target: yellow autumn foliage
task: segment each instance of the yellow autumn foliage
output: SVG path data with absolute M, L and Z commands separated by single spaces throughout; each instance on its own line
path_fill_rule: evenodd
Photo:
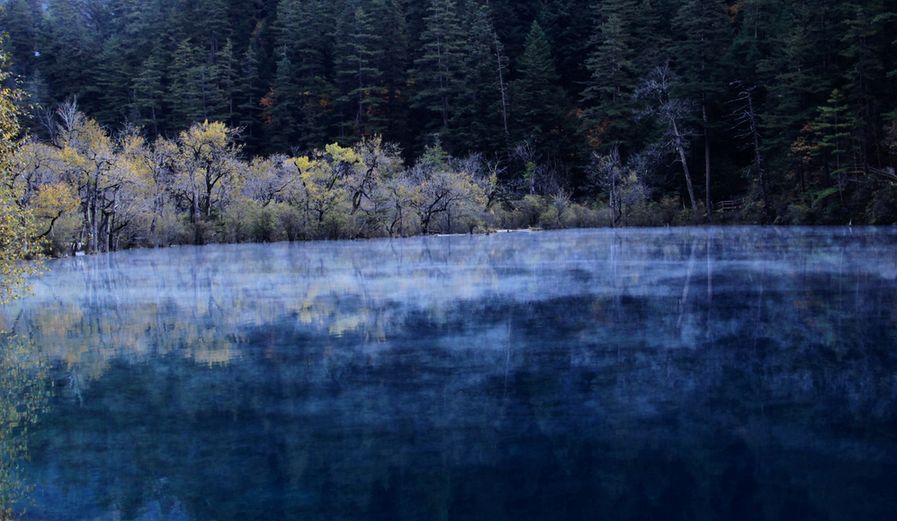
M 33 216 L 26 210 L 18 205 L 11 172 L 11 166 L 14 155 L 19 145 L 20 128 L 19 121 L 19 105 L 22 95 L 19 91 L 6 87 L 6 81 L 9 75 L 6 68 L 8 59 L 5 54 L 0 54 L 0 174 L 2 178 L 0 184 L 0 304 L 5 303 L 14 298 L 27 288 L 27 277 L 35 272 L 36 267 L 34 263 L 29 262 L 38 252 L 35 235 Z

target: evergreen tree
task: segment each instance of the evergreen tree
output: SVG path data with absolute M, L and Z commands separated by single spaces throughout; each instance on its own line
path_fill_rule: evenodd
M 653 69 L 666 63 L 673 58 L 670 53 L 672 38 L 670 23 L 674 16 L 675 7 L 679 3 L 668 0 L 633 0 L 635 4 L 635 15 L 629 17 L 632 34 L 631 42 L 635 53 L 632 60 L 636 76 L 640 78 L 646 77 Z
M 237 118 L 239 91 L 238 93 L 240 68 L 235 55 L 233 42 L 228 38 L 216 57 L 215 67 L 214 71 L 217 75 L 217 84 L 218 88 L 217 105 L 212 113 L 214 119 L 226 122 L 231 126 L 238 126 Z
M 494 18 L 496 31 L 500 40 L 504 43 L 508 56 L 515 59 L 522 55 L 524 49 L 529 27 L 533 20 L 538 20 L 538 16 L 544 5 L 544 0 L 490 0 L 488 3 Z
M 180 43 L 173 56 L 168 75 L 170 79 L 170 86 L 167 105 L 170 109 L 168 127 L 175 130 L 187 128 L 193 123 L 200 121 L 206 117 L 204 74 L 200 51 L 187 39 Z
M 891 7 L 893 3 L 886 0 L 871 0 L 861 3 L 848 3 L 844 6 L 845 14 L 845 30 L 841 40 L 843 47 L 840 55 L 850 64 L 844 74 L 846 88 L 844 92 L 855 109 L 857 118 L 862 121 L 858 126 L 858 137 L 861 150 L 863 170 L 868 172 L 868 160 L 873 157 L 880 159 L 883 153 L 880 147 L 881 110 L 879 100 L 888 98 L 894 92 L 889 88 L 894 85 L 886 80 L 887 66 L 885 59 L 895 38 L 893 31 L 897 28 L 892 24 L 897 8 Z
M 703 148 L 705 187 L 705 203 L 708 219 L 712 213 L 708 210 L 712 207 L 712 160 L 711 133 L 717 120 L 716 109 L 721 103 L 726 91 L 727 81 L 723 67 L 727 43 L 731 41 L 731 28 L 727 13 L 727 4 L 725 0 L 684 0 L 672 24 L 675 36 L 672 51 L 674 67 L 680 79 L 680 94 L 684 99 L 697 104 L 700 108 Z
M 579 99 L 590 76 L 586 63 L 590 53 L 590 42 L 594 37 L 595 23 L 587 13 L 594 11 L 593 0 L 545 0 L 538 19 L 543 28 L 555 52 L 558 71 L 562 85 L 573 98 Z
M 136 123 L 151 130 L 154 135 L 158 135 L 161 129 L 160 125 L 163 115 L 163 101 L 165 96 L 164 79 L 164 64 L 161 54 L 161 50 L 158 46 L 143 63 L 138 74 L 134 79 L 132 86 L 134 111 L 137 115 Z
M 299 144 L 298 127 L 297 119 L 300 115 L 303 102 L 301 90 L 296 80 L 297 76 L 291 59 L 286 51 L 282 49 L 277 66 L 277 72 L 271 93 L 268 111 L 268 118 L 270 123 L 272 138 L 275 146 L 282 150 L 287 150 Z
M 18 75 L 28 75 L 32 73 L 35 61 L 35 53 L 38 49 L 38 38 L 40 11 L 30 0 L 9 0 L 0 10 L 0 27 L 15 37 L 5 46 L 10 56 L 11 62 L 11 72 Z
M 631 23 L 635 6 L 633 0 L 609 0 L 602 4 L 598 14 L 598 29 L 592 42 L 592 51 L 586 63 L 590 78 L 583 93 L 583 101 L 587 109 L 587 117 L 591 126 L 590 137 L 594 145 L 609 147 L 618 147 L 621 141 L 628 137 L 626 131 L 631 128 L 632 115 L 631 102 L 636 80 L 633 59 L 634 54 Z
M 384 102 L 381 108 L 384 139 L 401 142 L 406 140 L 407 99 L 406 88 L 408 81 L 408 38 L 404 12 L 400 0 L 372 0 L 369 4 L 370 15 L 379 46 L 379 63 L 377 67 L 382 73 L 382 86 L 384 90 Z
M 255 43 L 251 42 L 240 60 L 235 91 L 236 96 L 237 124 L 243 128 L 248 151 L 252 152 L 256 151 L 260 144 L 258 140 L 262 138 L 261 118 L 262 112 L 261 101 L 265 93 L 265 86 L 260 75 L 260 62 Z
M 470 15 L 471 19 L 464 24 L 468 29 L 464 51 L 463 79 L 457 102 L 458 108 L 447 143 L 452 148 L 459 150 L 470 149 L 483 152 L 500 149 L 508 144 L 507 106 L 508 102 L 507 82 L 508 78 L 508 61 L 491 21 L 487 7 L 476 7 Z
M 290 108 L 271 107 L 272 113 L 284 114 L 288 110 L 296 111 L 293 115 L 272 124 L 276 133 L 286 132 L 286 135 L 275 135 L 271 138 L 278 144 L 309 149 L 319 146 L 331 135 L 331 113 L 335 96 L 331 78 L 332 65 L 329 59 L 333 45 L 332 41 L 335 24 L 332 4 L 324 0 L 281 0 L 278 4 L 275 31 L 279 47 L 277 74 L 273 88 L 275 93 L 273 104 L 286 103 Z M 290 78 L 280 65 L 285 64 L 284 57 L 288 59 Z
M 126 52 L 129 63 L 140 64 L 158 47 L 159 34 L 164 32 L 166 22 L 165 15 L 165 8 L 166 0 L 123 0 L 114 18 L 120 21 L 121 27 L 115 30 L 126 43 Z
M 210 50 L 213 55 L 219 53 L 226 44 L 230 37 L 231 27 L 228 17 L 227 4 L 226 0 L 201 0 L 199 3 L 199 12 L 201 12 L 201 27 L 199 30 L 202 36 L 202 41 Z
M 340 137 L 349 143 L 359 137 L 381 134 L 387 126 L 382 106 L 386 103 L 387 90 L 384 84 L 384 73 L 379 67 L 383 60 L 384 47 L 382 41 L 382 35 L 375 31 L 372 17 L 361 5 L 343 15 L 338 32 L 340 39 L 336 47 L 335 73 L 337 89 L 341 92 L 337 100 L 339 106 L 340 122 Z
M 787 151 L 797 139 L 803 126 L 814 118 L 816 105 L 832 90 L 831 79 L 826 79 L 821 68 L 825 58 L 820 53 L 820 48 L 812 32 L 812 20 L 816 6 L 805 4 L 793 4 L 782 15 L 782 26 L 780 31 L 775 31 L 771 43 L 771 53 L 758 63 L 758 70 L 761 81 L 769 93 L 762 118 L 768 151 L 768 156 L 788 159 Z
M 133 71 L 126 62 L 125 45 L 120 37 L 114 36 L 104 43 L 103 50 L 99 57 L 99 61 L 103 66 L 98 68 L 96 77 L 92 86 L 85 89 L 85 95 L 98 97 L 101 101 L 96 116 L 100 122 L 109 125 L 114 125 L 120 123 L 128 117 L 128 109 L 132 106 L 130 92 Z
M 427 115 L 428 119 L 424 129 L 444 134 L 448 132 L 450 123 L 455 116 L 455 104 L 457 94 L 460 90 L 463 59 L 464 34 L 462 30 L 456 3 L 452 0 L 431 0 L 425 19 L 425 29 L 421 36 L 421 55 L 414 62 L 412 73 L 412 81 L 415 91 L 412 101 L 412 106 Z
M 40 54 L 39 65 L 49 88 L 51 97 L 58 101 L 74 96 L 80 98 L 80 106 L 91 113 L 101 109 L 99 100 L 88 95 L 89 90 L 94 90 L 92 73 L 96 59 L 99 54 L 96 42 L 90 35 L 78 10 L 71 0 L 51 0 L 48 4 L 46 14 L 46 22 L 38 44 Z
M 552 135 L 559 136 L 564 125 L 565 113 L 565 94 L 559 85 L 558 76 L 553 60 L 550 45 L 538 22 L 534 21 L 527 36 L 524 51 L 518 63 L 518 78 L 512 83 L 512 111 L 514 116 L 516 136 L 518 140 L 526 140 L 531 138 L 543 146 Z
M 839 187 L 843 189 L 844 177 L 858 161 L 858 155 L 852 145 L 852 133 L 856 119 L 851 110 L 844 95 L 839 89 L 835 89 L 831 93 L 826 103 L 818 108 L 818 115 L 813 124 L 813 129 L 817 137 L 817 152 L 824 160 L 830 173 L 839 179 Z

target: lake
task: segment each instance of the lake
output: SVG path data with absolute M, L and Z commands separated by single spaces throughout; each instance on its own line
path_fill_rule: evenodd
M 48 362 L 52 395 L 27 441 L 21 475 L 33 488 L 18 508 L 28 520 L 245 520 L 254 519 L 513 520 L 684 519 L 893 520 L 897 504 L 897 229 L 688 228 L 657 230 L 598 230 L 419 238 L 384 241 L 186 247 L 52 261 L 30 297 L 6 308 L 2 324 L 31 341 Z

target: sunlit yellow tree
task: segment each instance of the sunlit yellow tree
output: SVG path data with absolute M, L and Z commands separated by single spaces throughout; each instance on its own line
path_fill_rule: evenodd
M 214 211 L 221 208 L 225 202 L 238 172 L 238 158 L 241 148 L 236 142 L 236 131 L 223 123 L 206 121 L 193 126 L 180 134 L 178 141 L 178 151 L 175 161 L 175 178 L 173 184 L 173 191 L 187 209 L 194 229 L 194 241 L 199 244 L 205 241 L 205 226 L 212 221 Z
M 12 519 L 14 504 L 23 498 L 27 490 L 21 481 L 20 464 L 27 455 L 27 434 L 46 402 L 47 376 L 46 366 L 42 358 L 26 343 L 0 331 L 0 519 Z M 6 303 L 23 292 L 28 277 L 36 268 L 32 261 L 39 251 L 32 215 L 20 205 L 14 178 L 11 172 L 13 157 L 19 145 L 20 129 L 18 121 L 21 93 L 6 86 L 8 78 L 6 54 L 0 53 L 0 181 L 0 277 L 0 303 Z
M 2 178 L 0 185 L 0 303 L 5 303 L 25 289 L 27 278 L 35 270 L 35 265 L 29 262 L 38 252 L 33 216 L 18 204 L 11 168 L 12 162 L 20 141 L 19 106 L 22 96 L 20 92 L 7 86 L 9 76 L 7 55 L 0 52 L 0 174 Z
M 299 170 L 301 183 L 305 192 L 305 212 L 308 217 L 307 221 L 316 227 L 316 233 L 320 234 L 325 226 L 338 228 L 340 223 L 335 221 L 338 216 L 346 216 L 351 210 L 351 198 L 346 187 L 358 167 L 362 166 L 361 157 L 351 148 L 343 147 L 337 144 L 327 145 L 323 152 L 319 152 L 310 157 L 304 156 L 293 160 Z

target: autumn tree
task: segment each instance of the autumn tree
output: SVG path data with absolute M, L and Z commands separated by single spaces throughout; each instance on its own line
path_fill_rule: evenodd
M 10 174 L 13 157 L 19 145 L 20 131 L 19 121 L 21 93 L 5 85 L 8 78 L 8 56 L 4 53 L 0 53 L 0 173 L 3 177 L 0 186 L 0 303 L 5 303 L 20 293 L 26 286 L 27 277 L 34 272 L 34 266 L 26 262 L 39 253 L 35 235 L 33 215 L 17 203 L 14 184 Z M 0 504 L 0 514 L 5 506 Z
M 409 203 L 419 219 L 421 232 L 426 236 L 433 230 L 435 218 L 442 217 L 446 218 L 445 231 L 451 232 L 454 224 L 452 219 L 458 217 L 457 213 L 462 209 L 483 208 L 486 202 L 485 195 L 470 173 L 453 171 L 450 167 L 447 156 L 443 150 L 437 147 L 428 149 L 419 163 L 408 174 L 413 182 L 413 190 Z
M 237 170 L 236 162 L 240 149 L 235 140 L 235 131 L 222 123 L 203 122 L 194 125 L 180 134 L 177 143 L 177 154 L 174 160 L 175 177 L 172 184 L 172 190 L 188 213 L 193 229 L 193 236 L 195 244 L 201 244 L 208 239 L 208 227 L 214 220 L 216 211 L 221 209 L 230 192 Z

